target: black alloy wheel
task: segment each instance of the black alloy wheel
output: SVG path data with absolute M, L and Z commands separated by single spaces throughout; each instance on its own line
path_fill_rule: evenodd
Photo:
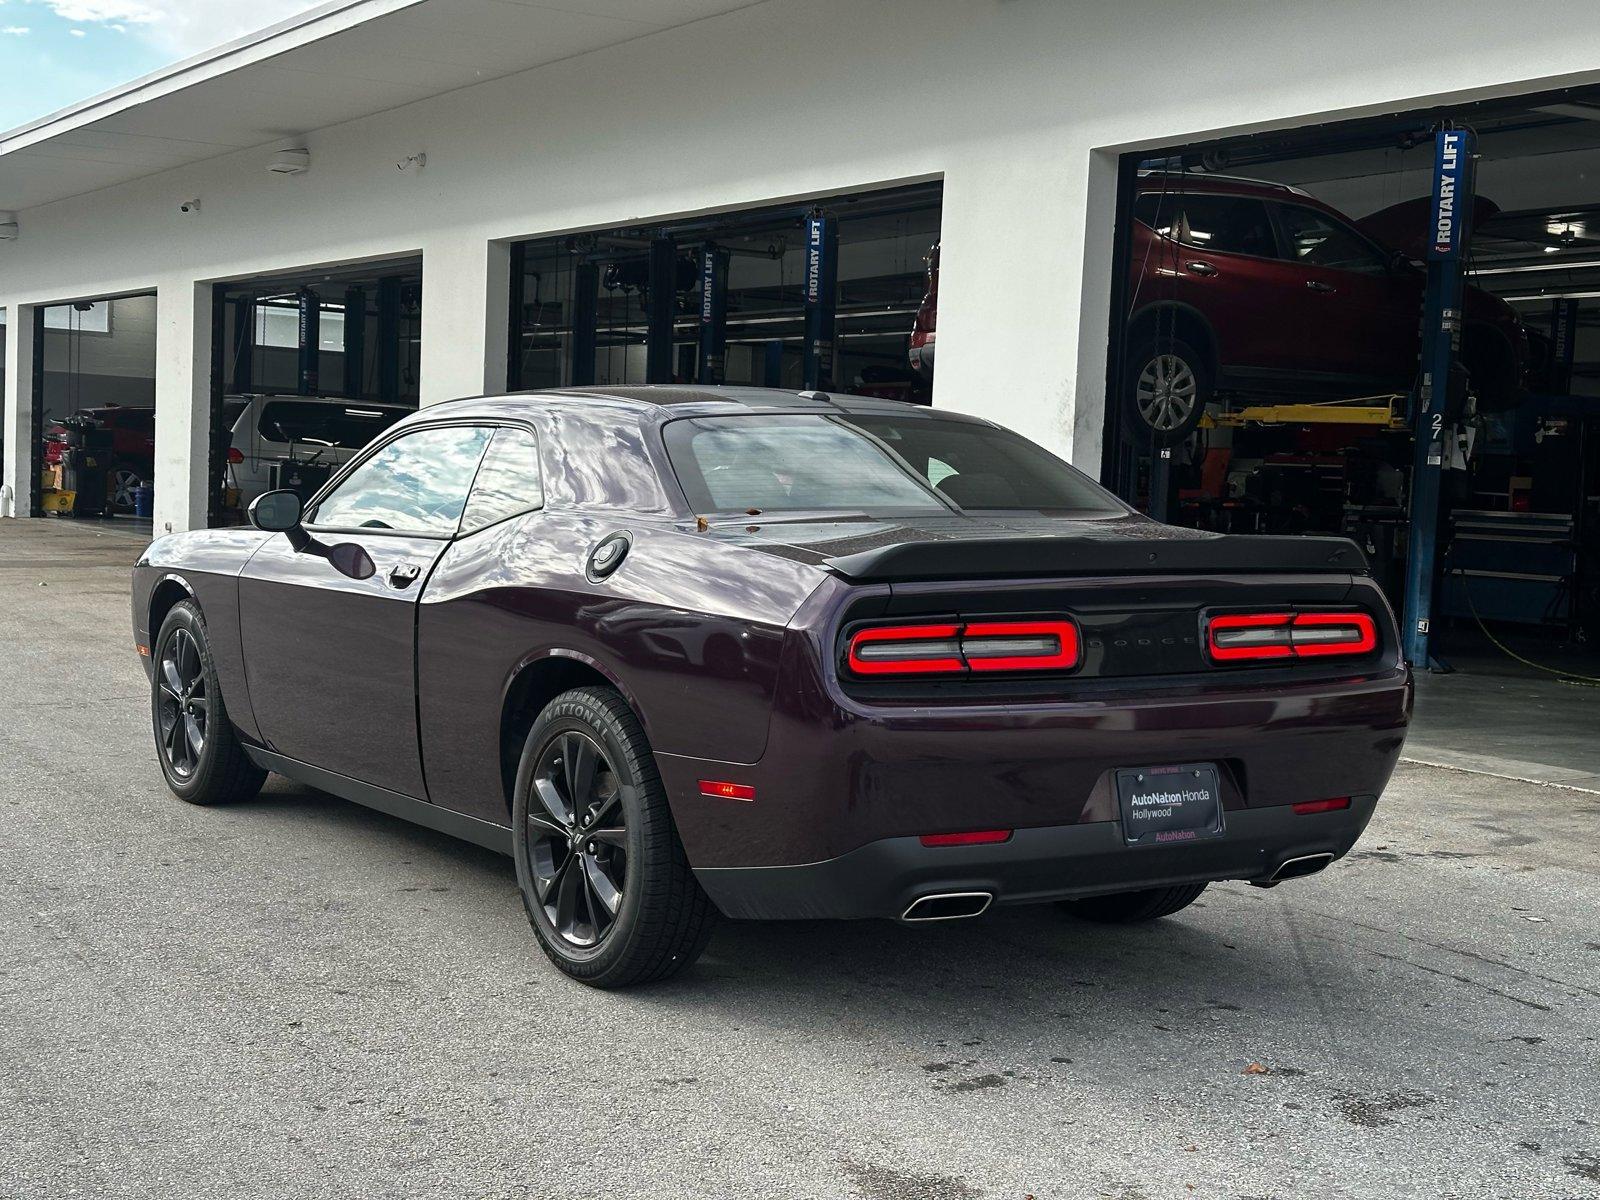
M 191 599 L 174 604 L 160 625 L 155 638 L 151 688 L 152 725 L 159 764 L 169 789 L 181 799 L 197 805 L 212 805 L 249 798 L 259 792 L 267 774 L 249 758 L 228 717 L 208 641 L 205 622 L 198 605 Z
M 187 628 L 175 627 L 162 645 L 157 667 L 157 730 L 162 752 L 170 772 L 181 780 L 191 779 L 201 763 L 205 748 L 210 705 L 199 647 L 193 634 Z
M 695 877 L 676 829 L 656 762 L 639 719 L 622 695 L 609 687 L 589 685 L 560 694 L 541 711 L 526 736 L 513 792 L 512 825 L 518 884 L 529 920 L 543 953 L 564 973 L 592 987 L 613 988 L 662 979 L 695 962 L 710 938 L 717 912 Z
M 598 743 L 584 731 L 561 732 L 546 745 L 534 779 L 533 798 L 525 827 L 529 862 L 538 899 L 556 934 L 576 948 L 588 949 L 598 946 L 614 929 L 628 883 L 627 832 L 621 784 Z

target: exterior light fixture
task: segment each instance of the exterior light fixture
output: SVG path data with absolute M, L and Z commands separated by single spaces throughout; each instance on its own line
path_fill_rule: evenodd
M 277 175 L 294 176 L 309 172 L 311 159 L 309 150 L 297 142 L 291 142 L 278 150 L 268 164 L 268 172 Z

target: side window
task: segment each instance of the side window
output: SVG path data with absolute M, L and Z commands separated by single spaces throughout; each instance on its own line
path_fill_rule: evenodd
M 1250 197 L 1195 193 L 1171 193 L 1145 192 L 1135 201 L 1135 217 L 1163 236 L 1194 248 L 1262 257 L 1278 257 L 1277 247 L 1264 201 Z
M 461 525 L 461 532 L 465 534 L 542 506 L 543 496 L 537 441 L 527 430 L 507 427 L 496 431 L 476 477 Z
M 1375 274 L 1387 273 L 1388 267 L 1382 256 L 1364 239 L 1331 217 L 1308 208 L 1281 204 L 1278 209 L 1280 220 L 1293 261 L 1335 269 Z
M 490 429 L 469 427 L 445 427 L 421 430 L 401 436 L 357 467 L 318 507 L 311 520 L 318 525 L 339 528 L 362 528 L 438 536 L 452 536 L 457 530 L 479 462 L 490 439 Z

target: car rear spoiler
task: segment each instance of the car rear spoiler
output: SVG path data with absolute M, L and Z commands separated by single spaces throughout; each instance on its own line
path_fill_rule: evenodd
M 1115 539 L 1067 536 L 1006 538 L 989 540 L 906 541 L 825 560 L 824 566 L 853 581 L 900 581 L 981 578 L 1189 573 L 1245 574 L 1296 573 L 1363 574 L 1369 569 L 1363 550 L 1347 538 L 1332 537 L 1219 535 L 1205 538 Z

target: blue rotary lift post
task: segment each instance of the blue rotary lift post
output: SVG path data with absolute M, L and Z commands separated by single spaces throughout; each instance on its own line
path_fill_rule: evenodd
M 1429 640 L 1437 559 L 1443 473 L 1448 467 L 1456 435 L 1451 387 L 1460 350 L 1464 270 L 1474 193 L 1475 138 L 1470 130 L 1446 126 L 1437 132 L 1421 348 L 1421 372 L 1415 423 L 1415 453 L 1411 495 L 1403 636 L 1407 660 L 1416 668 L 1437 668 L 1441 666 L 1430 654 Z
M 702 384 L 724 383 L 727 335 L 727 299 L 730 257 L 727 250 L 708 242 L 702 249 L 700 265 L 700 341 L 697 379 Z
M 319 295 L 309 287 L 301 288 L 298 297 L 298 392 L 302 395 L 314 396 L 320 392 L 320 324 L 321 308 Z
M 805 331 L 803 385 L 808 391 L 834 386 L 838 256 L 838 218 L 814 209 L 805 219 L 805 258 L 804 275 Z

